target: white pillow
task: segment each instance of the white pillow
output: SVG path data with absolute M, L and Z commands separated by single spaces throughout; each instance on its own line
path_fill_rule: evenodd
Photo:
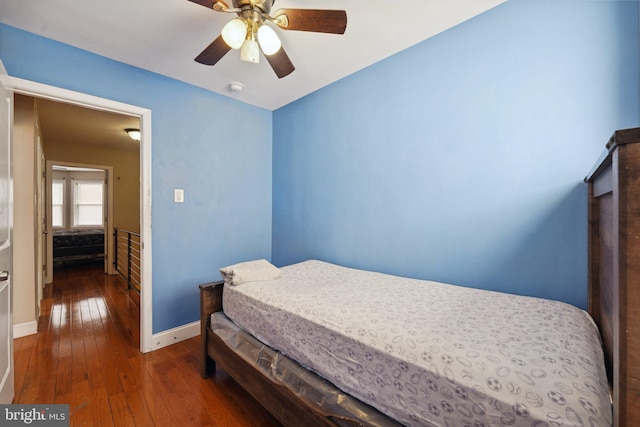
M 265 259 L 244 262 L 221 268 L 219 271 L 225 283 L 232 285 L 238 285 L 249 282 L 256 281 L 272 280 L 278 278 L 280 275 L 280 270 Z

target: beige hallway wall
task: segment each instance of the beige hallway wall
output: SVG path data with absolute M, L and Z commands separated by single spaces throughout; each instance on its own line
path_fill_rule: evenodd
M 35 257 L 35 228 L 36 214 L 34 205 L 36 140 L 38 133 L 36 110 L 33 98 L 15 95 L 14 102 L 13 150 L 12 155 L 14 188 L 13 267 L 14 290 L 13 299 L 13 321 L 15 325 L 36 321 L 36 280 Z

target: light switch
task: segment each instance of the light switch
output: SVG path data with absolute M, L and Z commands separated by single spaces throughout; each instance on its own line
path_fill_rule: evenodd
M 184 189 L 174 189 L 174 202 L 177 203 L 184 203 Z

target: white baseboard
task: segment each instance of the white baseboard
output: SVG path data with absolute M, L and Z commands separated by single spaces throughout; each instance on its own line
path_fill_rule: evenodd
M 200 321 L 196 321 L 191 323 L 155 334 L 154 334 L 152 339 L 153 345 L 152 351 L 189 339 L 200 334 Z M 37 321 L 31 321 L 13 325 L 13 339 L 18 338 L 38 333 L 37 332 Z
M 200 321 L 196 321 L 185 325 L 164 331 L 153 335 L 152 342 L 152 351 L 189 339 L 200 334 Z
M 18 338 L 38 333 L 37 332 L 37 323 L 35 320 L 27 322 L 13 325 L 13 339 Z

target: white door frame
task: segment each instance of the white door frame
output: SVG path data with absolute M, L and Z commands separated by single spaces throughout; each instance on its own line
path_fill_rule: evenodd
M 141 208 L 141 279 L 140 338 L 140 351 L 144 353 L 153 350 L 152 337 L 152 247 L 151 220 L 151 140 L 151 110 L 144 108 L 107 99 L 22 79 L 9 76 L 4 84 L 16 93 L 55 101 L 64 102 L 91 109 L 117 113 L 136 117 L 140 119 L 141 138 L 140 142 Z
M 50 283 L 54 280 L 53 273 L 53 241 L 52 208 L 51 197 L 53 177 L 53 165 L 71 167 L 95 169 L 104 171 L 106 183 L 105 200 L 106 211 L 104 227 L 104 269 L 106 274 L 113 275 L 118 274 L 114 264 L 115 253 L 114 230 L 113 218 L 114 214 L 113 197 L 113 167 L 111 166 L 51 160 L 46 160 L 46 196 L 47 204 L 45 208 L 47 213 L 46 217 L 47 221 L 46 228 L 50 231 L 47 235 L 47 269 L 46 276 L 50 279 L 45 283 Z
M 47 267 L 48 269 L 47 251 L 49 243 L 46 242 L 47 232 L 50 228 L 44 223 L 45 219 L 49 218 L 50 213 L 47 213 L 46 198 L 45 199 L 46 187 L 46 163 L 42 147 L 40 135 L 38 133 L 35 150 L 36 162 L 36 179 L 34 183 L 36 192 L 36 220 L 35 227 L 36 267 L 38 271 L 36 274 L 36 304 L 36 320 L 35 322 L 37 330 L 37 321 L 41 312 L 41 303 L 43 296 L 43 291 L 48 276 Z
M 14 104 L 12 91 L 5 83 L 6 71 L 0 60 L 0 94 L 2 105 L 2 111 L 0 119 L 2 124 L 3 153 L 7 158 L 2 160 L 7 170 L 3 170 L 5 185 L 3 197 L 7 199 L 2 221 L 2 242 L 0 242 L 2 267 L 7 275 L 5 280 L 0 281 L 0 298 L 1 302 L 0 317 L 0 348 L 0 365 L 0 404 L 10 404 L 15 396 L 14 375 L 13 328 L 13 282 L 13 263 L 12 259 L 13 231 L 13 191 L 12 174 L 13 170 L 12 157 L 12 128 Z

